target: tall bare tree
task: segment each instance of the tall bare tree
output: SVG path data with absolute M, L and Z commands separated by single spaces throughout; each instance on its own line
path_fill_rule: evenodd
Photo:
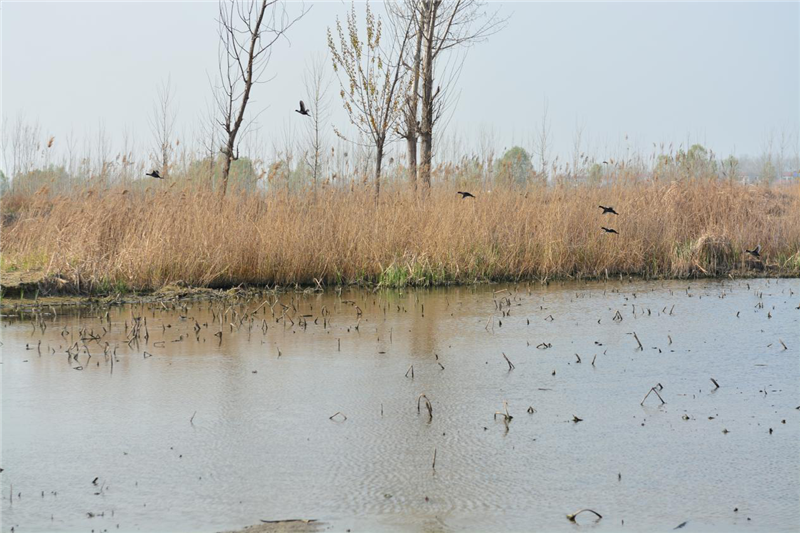
M 245 114 L 250 99 L 253 86 L 259 83 L 268 65 L 274 44 L 299 20 L 308 12 L 304 6 L 296 17 L 289 16 L 285 2 L 278 0 L 250 0 L 246 2 L 228 0 L 219 2 L 219 34 L 220 38 L 219 61 L 220 86 L 214 92 L 220 118 L 219 123 L 224 131 L 224 135 L 221 194 L 225 196 L 232 159 L 237 159 L 240 136 L 246 129 Z
M 202 161 L 207 159 L 208 167 L 208 178 L 207 183 L 209 187 L 213 187 L 213 182 L 219 144 L 218 143 L 218 123 L 215 114 L 216 111 L 213 105 L 207 102 L 205 113 L 198 117 L 198 128 L 196 128 L 197 142 Z
M 174 146 L 173 137 L 177 113 L 175 107 L 175 95 L 170 76 L 156 87 L 156 100 L 149 121 L 150 128 L 154 139 L 154 143 L 151 154 L 151 158 L 160 168 L 161 176 L 168 177 Z
M 316 195 L 318 180 L 322 170 L 322 164 L 325 148 L 325 135 L 323 129 L 329 117 L 329 109 L 328 90 L 332 81 L 325 67 L 328 58 L 320 54 L 312 58 L 307 65 L 303 78 L 305 91 L 310 103 L 310 120 L 306 121 L 307 135 L 310 148 L 310 157 L 306 156 L 306 164 L 311 168 L 314 194 Z
M 400 109 L 408 80 L 403 62 L 413 27 L 407 25 L 399 31 L 391 32 L 388 45 L 382 43 L 383 27 L 381 20 L 375 17 L 367 2 L 366 9 L 366 41 L 359 34 L 354 2 L 346 19 L 347 33 L 342 27 L 341 21 L 337 17 L 338 46 L 329 27 L 328 31 L 328 42 L 332 57 L 333 67 L 340 83 L 340 95 L 352 125 L 376 148 L 375 174 L 375 196 L 379 197 L 382 160 L 386 144 L 396 138 L 398 132 L 396 126 L 401 115 Z M 340 130 L 335 130 L 338 136 L 342 137 Z
M 437 68 L 443 53 L 458 47 L 465 47 L 485 39 L 500 30 L 507 20 L 499 17 L 497 11 L 489 12 L 485 11 L 486 4 L 480 0 L 404 0 L 405 17 L 414 19 L 415 36 L 421 41 L 410 70 L 419 76 L 419 87 L 411 94 L 408 108 L 411 112 L 406 116 L 407 131 L 418 135 L 420 142 L 419 180 L 425 188 L 430 187 L 433 149 L 433 130 L 438 119 L 442 117 L 448 92 L 454 89 L 458 68 L 434 89 L 434 81 L 437 76 Z M 408 137 L 409 159 L 416 150 L 416 139 L 413 134 Z M 419 99 L 420 109 L 419 125 L 410 115 L 416 116 L 416 99 Z
M 407 0 L 399 2 L 389 2 L 385 4 L 391 23 L 395 28 L 410 27 L 413 35 L 408 44 L 414 47 L 405 54 L 404 67 L 409 71 L 410 79 L 407 92 L 404 96 L 404 100 L 402 108 L 403 122 L 398 128 L 401 137 L 406 139 L 408 176 L 415 192 L 417 188 L 417 158 L 419 119 L 419 91 L 420 69 L 422 54 L 422 36 L 420 14 L 419 10 L 415 7 L 416 0 Z

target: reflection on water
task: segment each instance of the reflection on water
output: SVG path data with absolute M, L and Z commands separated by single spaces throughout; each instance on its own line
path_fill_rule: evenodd
M 669 530 L 687 520 L 695 529 L 724 531 L 743 524 L 754 530 L 789 531 L 800 529 L 800 390 L 800 283 L 796 280 L 758 280 L 747 282 L 650 282 L 478 287 L 406 292 L 285 294 L 243 321 L 261 302 L 138 305 L 45 317 L 45 331 L 28 320 L 2 320 L 2 531 L 217 531 L 258 523 L 260 519 L 313 518 L 340 530 L 486 531 L 573 530 L 565 515 L 588 506 L 605 516 L 592 529 Z M 148 339 L 127 344 L 134 317 L 146 318 Z M 431 399 L 434 417 L 416 411 L 420 393 Z M 648 390 L 660 382 L 664 406 L 654 394 L 639 405 Z M 492 417 L 507 400 L 511 423 Z M 81 349 L 76 362 L 65 351 L 77 341 Z M 594 521 L 583 513 L 580 524 Z

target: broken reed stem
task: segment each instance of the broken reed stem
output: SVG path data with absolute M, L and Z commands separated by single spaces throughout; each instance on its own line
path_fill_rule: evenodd
M 496 411 L 494 415 L 494 419 L 496 419 L 498 415 L 502 416 L 505 422 L 509 422 L 514 418 L 510 414 L 508 410 L 508 404 L 506 400 L 504 400 L 503 403 L 503 411 Z
M 588 508 L 586 509 L 582 509 L 572 514 L 568 514 L 567 517 L 569 521 L 575 522 L 577 516 L 582 513 L 585 512 L 590 512 L 597 516 L 598 520 L 604 518 L 600 514 L 593 510 Z
M 662 405 L 666 403 L 660 395 L 658 391 L 655 386 L 653 387 L 651 387 L 651 388 L 640 403 L 641 406 L 650 394 L 652 392 L 653 392 L 658 396 L 659 400 L 661 400 Z
M 632 333 L 638 345 L 638 347 L 642 352 L 643 350 L 643 346 L 635 332 Z
M 508 364 L 509 368 L 509 371 L 513 370 L 515 367 L 515 366 L 508 358 L 504 352 L 502 355 Z
M 436 461 L 437 453 L 437 449 L 435 446 L 434 451 L 432 465 L 432 469 L 435 470 Z
M 720 386 L 717 381 L 713 378 L 710 378 L 710 379 L 715 386 L 715 389 L 720 388 Z
M 330 416 L 329 419 L 330 420 L 334 420 L 335 417 L 340 416 L 344 419 L 341 421 L 346 421 L 347 419 L 346 415 L 340 412 L 336 412 L 336 413 Z
M 429 417 L 429 421 L 432 421 L 432 404 L 424 392 L 418 396 L 418 400 L 417 407 L 418 415 L 421 411 L 420 407 L 422 399 L 424 398 L 426 407 Z

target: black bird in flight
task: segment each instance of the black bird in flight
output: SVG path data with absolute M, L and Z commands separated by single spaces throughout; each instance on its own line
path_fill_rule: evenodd
M 614 209 L 613 207 L 607 207 L 600 205 L 599 208 L 601 208 L 603 211 L 602 215 L 603 214 L 612 213 L 610 214 L 618 215 L 618 214 Z
M 462 199 L 470 198 L 474 198 L 476 197 L 472 194 L 468 192 L 463 192 L 459 191 L 456 193 L 462 195 Z
M 757 258 L 760 258 L 761 245 L 757 245 L 753 250 L 745 250 L 747 253 Z
M 607 233 L 610 233 L 619 235 L 619 234 L 616 230 L 611 228 L 601 227 L 602 230 Z
M 155 178 L 160 179 L 164 179 L 159 173 L 157 170 L 153 170 L 151 173 L 147 173 L 146 176 Z
M 310 116 L 309 111 L 305 106 L 304 102 L 301 100 L 299 104 L 300 109 L 295 111 L 300 114 L 306 116 Z

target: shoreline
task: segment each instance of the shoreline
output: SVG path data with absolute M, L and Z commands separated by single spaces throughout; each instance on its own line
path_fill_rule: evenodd
M 791 270 L 781 271 L 770 267 L 762 270 L 741 270 L 715 274 L 697 272 L 689 276 L 666 276 L 652 277 L 636 273 L 621 273 L 605 276 L 564 276 L 541 279 L 532 278 L 477 280 L 470 282 L 455 281 L 437 284 L 409 284 L 394 286 L 367 281 L 325 287 L 320 284 L 297 284 L 293 286 L 274 286 L 244 283 L 209 287 L 199 287 L 179 284 L 169 284 L 161 288 L 138 291 L 116 292 L 79 292 L 67 282 L 56 275 L 46 276 L 35 271 L 0 274 L 0 311 L 20 311 L 47 306 L 74 307 L 97 305 L 121 305 L 139 303 L 243 298 L 288 293 L 317 293 L 349 289 L 380 290 L 433 289 L 437 288 L 505 284 L 532 284 L 547 285 L 551 283 L 629 281 L 675 281 L 773 279 L 800 279 L 800 273 Z M 14 274 L 10 282 L 6 277 L 10 274 Z

